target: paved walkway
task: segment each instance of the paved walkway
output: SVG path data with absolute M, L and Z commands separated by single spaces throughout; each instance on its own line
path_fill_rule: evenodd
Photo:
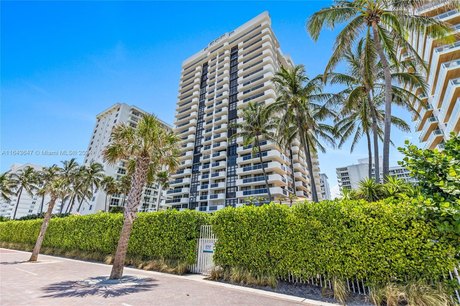
M 147 305 L 280 305 L 333 305 L 325 303 L 305 300 L 301 298 L 248 288 L 208 281 L 199 275 L 179 276 L 128 268 L 124 272 L 125 276 L 123 282 L 111 283 L 106 280 L 106 276 L 110 273 L 111 266 L 103 264 L 87 262 L 51 256 L 40 255 L 38 263 L 27 263 L 30 253 L 0 248 L 0 305 L 4 306 L 11 305 L 17 306 L 24 305 L 57 305 L 61 306 L 76 305 L 80 306 L 99 305 L 119 305 L 124 306 Z

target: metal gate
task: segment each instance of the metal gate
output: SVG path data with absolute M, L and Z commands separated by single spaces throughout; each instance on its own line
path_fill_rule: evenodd
M 212 231 L 212 225 L 202 225 L 200 229 L 200 237 L 197 244 L 197 256 L 196 263 L 189 267 L 190 271 L 194 273 L 209 274 L 214 266 L 213 260 L 214 250 L 214 246 L 217 239 Z

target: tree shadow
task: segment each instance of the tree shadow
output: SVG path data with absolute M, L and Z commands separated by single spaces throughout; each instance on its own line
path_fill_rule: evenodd
M 111 280 L 104 276 L 97 277 L 94 277 L 79 281 L 65 281 L 51 284 L 41 289 L 46 293 L 46 294 L 41 297 L 54 297 L 52 298 L 70 297 L 100 296 L 105 298 L 116 297 L 150 290 L 155 286 L 157 286 L 154 279 L 150 278 L 141 278 L 133 276 L 125 276 L 118 280 Z
M 0 265 L 9 265 L 20 264 L 29 262 L 26 260 L 22 260 L 24 261 L 12 261 L 4 262 L 0 262 Z

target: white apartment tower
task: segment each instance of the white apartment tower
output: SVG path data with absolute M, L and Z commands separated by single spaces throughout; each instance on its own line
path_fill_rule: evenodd
M 121 103 L 117 103 L 96 116 L 97 120 L 85 158 L 85 164 L 92 162 L 97 162 L 102 164 L 106 175 L 119 179 L 126 174 L 125 162 L 121 161 L 115 165 L 110 165 L 104 160 L 103 153 L 106 146 L 110 143 L 112 130 L 116 125 L 123 124 L 128 124 L 133 127 L 136 127 L 137 123 L 143 115 L 148 114 L 147 112 L 136 107 Z M 125 196 L 120 194 L 110 195 L 106 199 L 106 194 L 102 189 L 98 189 L 90 201 L 82 205 L 81 214 L 87 214 L 116 207 L 124 206 Z M 141 204 L 139 210 L 144 212 L 153 211 L 165 208 L 166 192 L 159 184 L 155 183 L 145 187 Z M 169 125 L 163 122 L 164 126 L 171 129 Z
M 268 196 L 261 167 L 265 167 L 268 177 L 270 191 L 275 201 L 285 199 L 293 192 L 299 197 L 310 198 L 310 183 L 304 155 L 299 144 L 295 144 L 290 152 L 280 149 L 275 143 L 263 140 L 261 150 L 263 165 L 259 161 L 259 156 L 252 155 L 252 148 L 243 146 L 243 139 L 231 137 L 237 132 L 232 126 L 235 122 L 241 122 L 240 112 L 249 102 L 270 104 L 276 100 L 275 86 L 272 79 L 280 66 L 293 66 L 292 60 L 282 54 L 277 40 L 271 28 L 271 21 L 268 13 L 264 12 L 235 30 L 225 34 L 208 44 L 208 46 L 183 62 L 175 122 L 175 131 L 181 137 L 182 152 L 180 169 L 172 177 L 169 203 L 176 209 L 193 209 L 203 211 L 213 211 L 226 206 L 237 206 L 248 202 L 248 198 L 259 198 Z M 316 156 L 313 160 L 316 173 L 315 177 L 319 193 L 319 166 Z
M 415 107 L 420 113 L 421 117 L 413 117 L 416 122 L 416 130 L 420 132 L 419 140 L 425 144 L 425 148 L 433 149 L 437 147 L 443 148 L 444 141 L 448 139 L 451 132 L 460 133 L 460 13 L 458 8 L 451 7 L 447 4 L 453 1 L 443 0 L 437 0 L 429 3 L 421 7 L 417 10 L 418 14 L 432 17 L 450 24 L 455 32 L 455 42 L 451 43 L 446 43 L 445 41 L 433 39 L 425 35 L 411 36 L 411 43 L 427 64 L 428 70 L 426 78 L 428 85 L 428 95 L 423 95 L 419 89 L 413 89 L 418 96 L 426 103 L 426 107 L 422 107 L 421 103 L 415 103 Z
M 9 218 L 13 218 L 15 208 L 16 210 L 16 219 L 29 215 L 37 214 L 42 212 L 46 212 L 50 199 L 50 195 L 41 196 L 36 194 L 36 190 L 32 195 L 23 190 L 18 203 L 18 195 L 13 194 L 8 201 L 0 197 L 0 216 Z M 32 167 L 36 171 L 40 171 L 44 168 L 38 165 L 32 164 L 26 163 L 28 164 L 13 164 L 10 169 L 10 173 L 16 173 L 17 171 L 25 169 L 27 167 Z M 61 201 L 57 201 L 53 209 L 53 213 L 59 213 L 60 211 Z

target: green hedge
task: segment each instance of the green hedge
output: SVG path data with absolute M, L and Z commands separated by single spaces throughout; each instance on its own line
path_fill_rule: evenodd
M 129 244 L 128 255 L 148 259 L 162 259 L 173 260 L 184 263 L 191 264 L 195 262 L 196 243 L 199 236 L 200 225 L 208 223 L 208 215 L 193 211 L 184 211 L 180 212 L 172 210 L 152 213 L 139 213 L 134 225 L 133 230 Z M 122 214 L 101 213 L 85 216 L 71 216 L 64 218 L 52 218 L 43 245 L 61 250 L 75 251 L 98 252 L 109 255 L 114 253 L 121 229 L 123 218 Z M 28 220 L 26 221 L 9 221 L 0 223 L 0 242 L 20 243 L 33 246 L 38 235 L 42 220 Z
M 371 203 L 364 201 L 324 201 L 320 203 L 306 203 L 289 208 L 273 204 L 260 207 L 248 206 L 235 209 L 229 208 L 216 212 L 213 222 L 213 228 L 218 238 L 214 258 L 216 263 L 224 267 L 236 267 L 245 269 L 255 274 L 285 277 L 289 271 L 296 276 L 307 278 L 320 274 L 330 277 L 367 279 L 370 285 L 408 279 L 437 279 L 451 270 L 457 261 L 454 256 L 459 251 L 441 237 L 434 226 L 419 218 L 415 206 L 406 203 L 399 204 L 386 201 Z

